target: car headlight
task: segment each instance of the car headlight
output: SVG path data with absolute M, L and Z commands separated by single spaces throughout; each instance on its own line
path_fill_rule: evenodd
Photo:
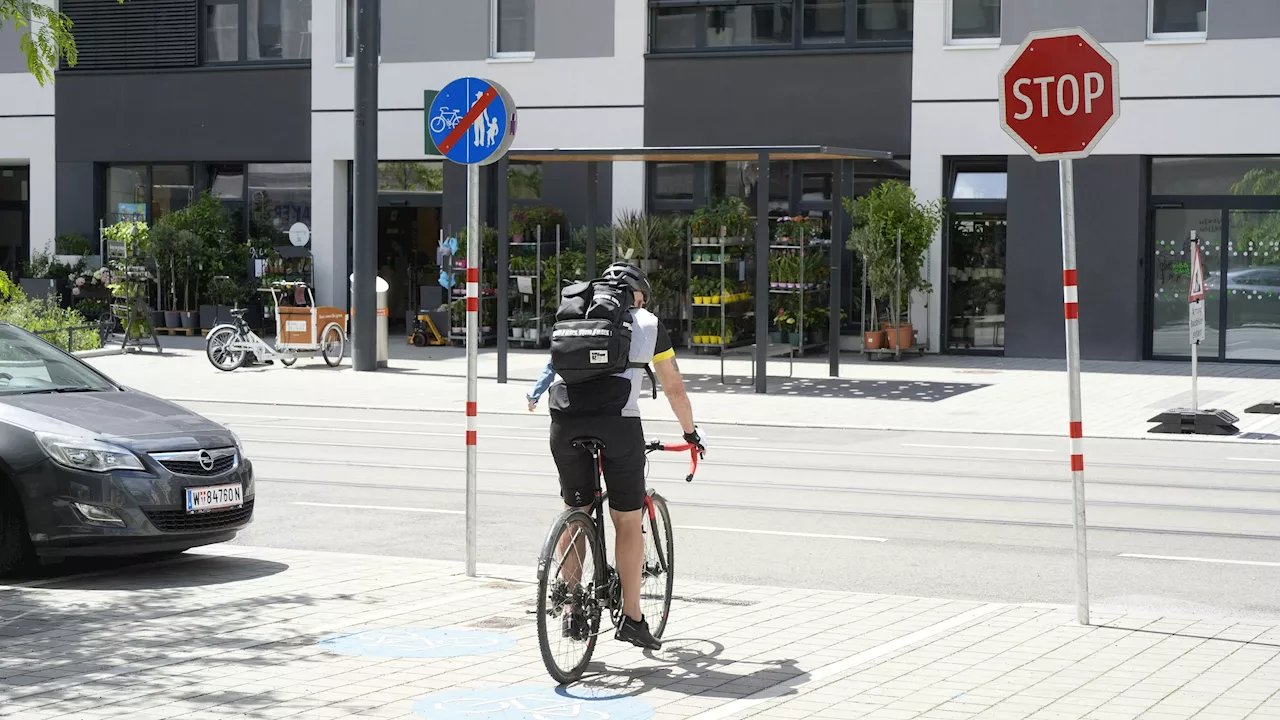
M 245 456 L 244 448 L 241 440 L 237 434 L 233 430 L 227 429 L 233 440 L 235 448 L 239 457 L 242 458 Z
M 37 432 L 36 437 L 45 451 L 54 462 L 69 468 L 94 472 L 107 472 L 118 469 L 146 470 L 138 456 L 126 448 L 97 440 Z

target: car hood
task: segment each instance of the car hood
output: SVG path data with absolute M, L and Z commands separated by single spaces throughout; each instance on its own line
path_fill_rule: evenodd
M 232 446 L 235 440 L 228 429 L 174 403 L 134 390 L 35 394 L 0 396 L 0 421 L 32 430 L 79 436 L 88 435 L 122 444 L 143 452 L 167 451 Z

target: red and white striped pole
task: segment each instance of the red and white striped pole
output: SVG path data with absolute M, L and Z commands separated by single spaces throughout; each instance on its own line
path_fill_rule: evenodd
M 1083 625 L 1089 625 L 1089 605 L 1087 559 L 1087 530 L 1085 500 L 1079 330 L 1076 252 L 1073 159 L 1059 160 L 1065 328 L 1069 389 L 1069 412 L 1070 464 L 1072 477 L 1076 568 L 1077 620 Z
M 467 361 L 466 437 L 466 575 L 474 578 L 476 574 L 477 516 L 477 428 L 479 319 L 479 290 L 482 238 L 479 209 L 479 165 L 468 165 L 467 202 L 467 244 L 466 299 L 467 322 L 466 331 Z

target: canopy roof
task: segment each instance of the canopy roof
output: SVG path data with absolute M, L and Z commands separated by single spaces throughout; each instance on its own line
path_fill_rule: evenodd
M 889 152 L 816 145 L 798 145 L 794 146 L 705 146 L 671 147 L 519 149 L 513 149 L 508 152 L 508 158 L 513 161 L 542 162 L 690 162 L 755 161 L 763 152 L 772 160 L 784 161 L 825 160 L 829 161 L 848 160 L 887 160 L 893 157 Z

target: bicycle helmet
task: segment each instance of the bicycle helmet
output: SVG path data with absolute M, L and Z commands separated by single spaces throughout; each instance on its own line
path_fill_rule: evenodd
M 652 293 L 651 286 L 646 275 L 638 266 L 625 262 L 615 262 L 604 271 L 601 278 L 622 282 L 629 286 L 633 291 L 642 293 L 646 301 L 650 300 Z

